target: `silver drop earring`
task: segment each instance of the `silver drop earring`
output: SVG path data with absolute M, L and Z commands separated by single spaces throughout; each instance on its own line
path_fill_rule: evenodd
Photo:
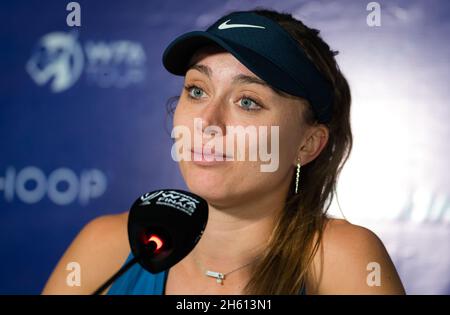
M 299 183 L 300 171 L 301 166 L 300 164 L 300 160 L 298 160 L 296 170 L 296 175 L 295 190 L 295 194 L 298 194 L 298 187 Z

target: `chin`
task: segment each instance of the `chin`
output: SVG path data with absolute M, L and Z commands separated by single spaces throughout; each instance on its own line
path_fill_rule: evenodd
M 198 168 L 188 166 L 188 167 L 182 169 L 182 174 L 185 182 L 190 191 L 206 200 L 209 203 L 218 203 L 222 204 L 225 200 L 229 199 L 229 194 L 227 190 L 227 184 L 225 183 L 227 176 L 221 172 L 210 170 L 196 169 Z
M 206 200 L 209 205 L 213 205 L 217 208 L 219 206 L 226 206 L 226 204 L 230 202 L 230 198 L 229 195 L 216 191 L 207 190 L 203 189 L 198 190 L 196 189 L 190 189 L 191 192 L 201 197 Z

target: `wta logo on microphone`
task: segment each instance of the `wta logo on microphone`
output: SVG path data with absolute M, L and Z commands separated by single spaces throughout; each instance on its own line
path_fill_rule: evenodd
M 150 205 L 152 200 L 154 200 L 154 204 L 158 205 L 162 205 L 169 206 L 184 212 L 190 216 L 194 213 L 199 203 L 199 201 L 185 194 L 175 191 L 171 190 L 167 191 L 162 190 L 157 192 L 151 193 L 146 193 L 140 197 L 141 201 L 140 206 Z

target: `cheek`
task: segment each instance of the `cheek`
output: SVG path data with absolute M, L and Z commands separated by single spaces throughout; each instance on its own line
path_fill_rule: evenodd
M 286 162 L 286 159 L 291 159 L 296 153 L 298 146 L 300 142 L 301 132 L 301 127 L 299 122 L 289 116 L 294 114 L 287 112 L 285 113 L 277 113 L 271 122 L 267 124 L 267 131 L 269 135 L 267 138 L 268 140 L 269 148 L 278 148 L 280 155 L 280 162 Z
M 173 125 L 176 126 L 183 124 L 184 124 L 184 122 L 183 120 L 185 115 L 183 115 L 183 108 L 181 102 L 179 102 L 176 106 L 173 117 Z
M 279 139 L 280 137 L 279 143 L 280 157 L 284 162 L 289 164 L 291 160 L 294 160 L 298 150 L 298 140 L 300 136 L 296 133 L 293 133 L 291 129 L 285 128 L 280 128 L 280 134 Z
M 280 129 L 280 150 L 287 154 L 286 158 L 295 159 L 295 155 L 297 154 L 299 147 L 301 141 L 302 133 L 303 132 L 301 123 L 299 119 L 294 119 L 286 118 L 281 122 Z
M 192 137 L 193 133 L 193 123 L 194 119 L 193 114 L 186 110 L 186 107 L 180 102 L 179 102 L 174 112 L 173 119 L 173 127 L 175 130 L 175 127 L 180 130 L 188 131 L 183 135 Z

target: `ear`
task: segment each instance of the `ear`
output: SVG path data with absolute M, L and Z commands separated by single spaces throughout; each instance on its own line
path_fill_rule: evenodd
M 320 153 L 323 149 L 327 143 L 329 138 L 329 129 L 325 125 L 321 124 L 317 124 L 308 128 L 308 129 L 305 133 L 304 139 L 300 145 L 296 159 L 293 164 L 296 165 L 300 161 L 301 166 L 305 165 L 315 159 Z

